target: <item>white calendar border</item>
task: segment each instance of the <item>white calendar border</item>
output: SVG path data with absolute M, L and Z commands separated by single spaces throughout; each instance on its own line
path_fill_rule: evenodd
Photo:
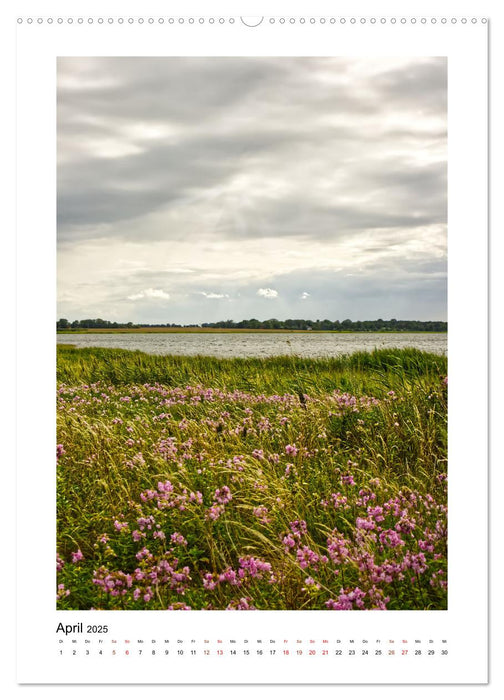
M 18 29 L 18 264 L 18 359 L 19 365 L 18 522 L 19 680 L 26 682 L 85 682 L 99 670 L 86 667 L 63 669 L 53 660 L 55 620 L 108 620 L 117 633 L 131 635 L 132 614 L 139 627 L 164 634 L 169 619 L 170 636 L 185 628 L 185 636 L 208 636 L 208 627 L 218 624 L 219 634 L 239 637 L 245 624 L 251 634 L 260 629 L 278 637 L 302 625 L 308 636 L 327 637 L 327 628 L 337 627 L 339 636 L 404 636 L 409 628 L 413 636 L 448 638 L 451 650 L 449 661 L 436 664 L 427 680 L 424 669 L 398 665 L 393 671 L 377 668 L 373 675 L 365 671 L 369 682 L 483 682 L 486 678 L 486 519 L 486 322 L 480 336 L 466 337 L 466 319 L 486 318 L 486 31 L 481 21 L 452 24 L 409 22 L 401 27 L 385 16 L 385 24 L 344 24 L 324 25 L 264 25 L 252 30 L 240 24 L 176 24 L 167 39 L 168 25 L 88 25 L 47 23 L 47 18 L 33 15 L 33 23 L 24 22 Z M 57 613 L 54 606 L 54 415 L 55 207 L 55 55 L 361 55 L 354 41 L 369 55 L 448 55 L 449 74 L 449 313 L 450 437 L 449 456 L 450 492 L 449 610 L 428 612 L 255 612 Z M 362 671 L 337 673 L 300 664 L 297 677 L 278 678 L 276 668 L 248 671 L 245 666 L 211 670 L 200 682 L 253 682 L 261 672 L 261 682 L 307 682 L 307 675 L 322 682 L 362 682 Z M 107 677 L 93 677 L 94 682 L 138 682 L 139 669 L 117 665 Z M 462 645 L 470 628 L 478 641 L 478 653 L 465 656 Z M 480 521 L 467 523 L 467 503 L 475 503 Z M 48 652 L 34 659 L 26 639 Z M 168 682 L 164 670 L 153 671 L 150 682 Z M 481 243 L 476 250 L 465 244 L 477 230 Z M 467 375 L 467 367 L 480 369 L 480 385 Z M 177 682 L 185 682 L 193 671 L 181 668 Z M 33 337 L 38 338 L 37 365 L 34 361 Z M 470 571 L 466 571 L 465 552 L 470 548 Z M 23 435 L 23 425 L 30 425 L 29 441 Z M 38 421 L 32 421 L 36 396 Z M 472 286 L 468 284 L 467 270 L 477 270 L 471 274 Z M 471 591 L 465 587 L 470 576 Z

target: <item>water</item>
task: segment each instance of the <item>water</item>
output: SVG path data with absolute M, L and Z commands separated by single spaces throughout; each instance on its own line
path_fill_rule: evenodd
M 403 333 L 399 334 L 383 333 L 204 333 L 191 333 L 162 333 L 130 334 L 98 333 L 57 335 L 57 344 L 72 344 L 78 347 L 97 347 L 139 350 L 150 354 L 167 355 L 208 355 L 218 357 L 264 357 L 289 354 L 312 358 L 321 357 L 332 357 L 357 351 L 371 351 L 375 349 L 412 347 L 425 351 L 438 354 L 447 354 L 447 334 L 425 333 Z

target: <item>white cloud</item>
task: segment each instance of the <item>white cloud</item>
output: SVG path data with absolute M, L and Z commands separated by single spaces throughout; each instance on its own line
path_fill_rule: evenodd
M 200 292 L 200 294 L 209 299 L 218 299 L 229 298 L 229 294 L 223 294 L 211 292 Z
M 305 300 L 311 296 L 310 293 L 306 292 L 304 292 L 300 295 L 300 299 Z
M 144 299 L 161 299 L 168 300 L 170 299 L 170 295 L 162 290 L 158 289 L 149 288 L 144 290 L 143 290 L 138 293 L 130 295 L 127 298 L 132 301 Z
M 257 291 L 257 295 L 266 298 L 270 299 L 277 298 L 278 296 L 278 291 L 275 290 L 270 288 L 261 288 Z

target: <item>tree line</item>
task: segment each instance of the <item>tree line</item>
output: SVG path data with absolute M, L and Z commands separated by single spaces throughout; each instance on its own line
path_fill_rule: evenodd
M 381 319 L 366 321 L 353 321 L 349 319 L 332 321 L 327 319 L 323 320 L 289 319 L 282 321 L 275 319 L 260 321 L 254 318 L 237 322 L 230 320 L 198 324 L 177 324 L 173 323 L 157 324 L 141 324 L 113 322 L 101 319 L 91 319 L 75 320 L 71 322 L 67 319 L 62 318 L 57 321 L 57 330 L 102 329 L 172 328 L 198 328 L 267 330 L 350 331 L 356 332 L 389 331 L 406 331 L 447 332 L 447 321 L 423 321 L 390 319 L 386 320 Z

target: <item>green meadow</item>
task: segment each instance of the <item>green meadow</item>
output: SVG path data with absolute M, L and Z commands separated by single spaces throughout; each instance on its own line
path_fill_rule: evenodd
M 445 609 L 447 604 L 447 358 L 413 349 L 377 351 L 324 359 L 285 356 L 262 359 L 158 356 L 123 350 L 59 346 L 57 365 L 57 605 L 59 609 L 113 609 L 272 610 Z

